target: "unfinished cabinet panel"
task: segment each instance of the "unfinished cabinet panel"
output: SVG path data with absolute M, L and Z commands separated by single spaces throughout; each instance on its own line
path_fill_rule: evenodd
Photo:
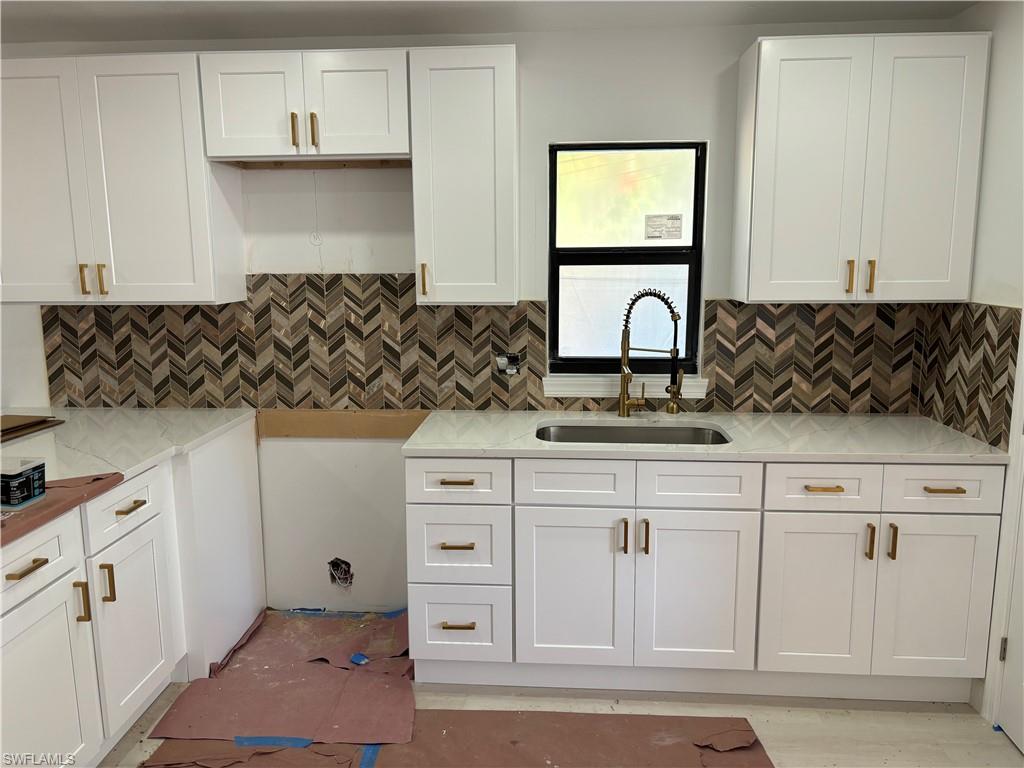
M 861 245 L 862 297 L 880 300 L 967 300 L 970 294 L 989 46 L 988 34 L 964 35 L 894 35 L 875 38 Z
M 635 641 L 634 662 L 636 666 L 747 669 L 754 669 L 760 512 L 641 509 L 637 511 Z
M 634 568 L 633 509 L 545 507 L 518 506 L 515 510 L 516 661 L 527 662 L 633 666 Z
M 304 130 L 308 129 L 308 153 L 326 155 L 371 154 L 404 154 L 409 152 L 409 131 L 406 50 L 356 50 L 303 52 L 302 57 L 306 110 Z
M 2 264 L 0 268 L 0 297 L 5 301 L 86 301 L 97 286 L 84 271 L 92 262 L 93 248 L 75 59 L 68 58 L 8 60 L 3 61 L 0 112 L 0 146 L 3 156 L 2 191 Z
M 885 514 L 881 517 L 884 551 L 879 559 L 872 667 L 872 674 L 981 678 L 985 673 L 1000 518 L 993 516 Z
M 199 54 L 205 119 L 206 152 L 211 157 L 293 155 L 305 153 L 307 145 L 302 60 L 301 52 L 277 51 Z
M 764 522 L 761 573 L 761 599 L 759 633 L 758 670 L 866 674 L 871 671 L 872 637 L 877 559 L 880 555 L 879 514 L 790 512 L 766 512 Z
M 515 47 L 511 46 L 412 49 L 409 53 L 411 132 L 415 234 L 419 302 L 424 304 L 465 303 L 515 303 L 517 295 L 517 140 Z

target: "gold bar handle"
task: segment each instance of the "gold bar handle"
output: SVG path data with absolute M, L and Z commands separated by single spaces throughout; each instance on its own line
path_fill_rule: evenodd
M 100 295 L 109 295 L 109 290 L 105 287 L 104 272 L 107 265 L 98 262 L 96 265 L 99 291 Z
M 291 145 L 296 148 L 299 148 L 298 125 L 298 114 L 295 112 L 290 112 Z
M 804 490 L 809 493 L 845 493 L 845 487 L 841 485 L 827 486 L 822 486 L 804 485 Z
M 18 581 L 26 577 L 49 563 L 49 558 L 42 557 L 38 558 L 33 558 L 30 564 L 23 568 L 22 570 L 6 574 L 5 579 L 9 581 Z
M 73 586 L 81 591 L 83 607 L 83 613 L 75 618 L 79 622 L 88 622 L 92 620 L 91 603 L 89 594 L 88 581 L 74 581 Z
M 446 621 L 441 621 L 441 630 L 451 630 L 470 631 L 475 630 L 477 625 L 475 621 L 459 624 L 453 624 Z
M 622 550 L 623 554 L 628 554 L 629 552 L 628 544 L 629 540 L 629 518 L 622 518 L 623 530 L 623 541 Z
M 116 585 L 114 571 L 114 565 L 110 563 L 102 563 L 97 567 L 106 573 L 108 593 L 100 599 L 104 602 L 116 602 L 117 597 L 116 592 Z
M 875 289 L 877 266 L 877 260 L 873 259 L 868 260 L 869 276 L 868 285 L 866 289 L 866 293 L 874 293 Z
M 471 478 L 467 479 L 451 479 L 443 478 L 439 480 L 439 485 L 443 487 L 456 486 L 475 486 L 475 479 Z
M 846 293 L 853 293 L 855 289 L 855 283 L 856 263 L 854 259 L 849 259 L 847 262 L 847 278 Z
M 643 552 L 646 555 L 650 555 L 651 550 L 650 543 L 651 521 L 646 518 L 642 520 L 644 525 Z
M 446 542 L 440 542 L 440 550 L 451 551 L 471 551 L 475 550 L 475 542 L 460 544 L 450 544 Z
M 890 548 L 888 554 L 889 559 L 896 561 L 897 557 L 898 538 L 899 532 L 898 525 L 894 523 L 889 523 L 890 533 Z
M 876 526 L 872 523 L 867 523 L 868 535 L 868 546 L 865 555 L 867 559 L 874 560 L 876 548 L 876 537 L 877 531 Z
M 967 493 L 967 489 L 961 486 L 954 487 L 950 488 L 938 487 L 923 486 L 923 490 L 928 494 L 939 495 L 964 495 Z
M 428 291 L 427 286 L 427 264 L 424 262 L 420 264 L 420 273 L 421 295 L 426 296 Z
M 82 295 L 91 295 L 91 292 L 88 287 L 87 280 L 87 276 L 88 264 L 79 264 L 78 267 L 79 273 L 80 291 Z
M 319 149 L 320 145 L 319 130 L 318 117 L 316 112 L 310 112 L 310 127 L 311 141 L 314 147 Z
M 133 513 L 147 504 L 147 500 L 143 499 L 134 499 L 130 506 L 122 510 L 115 510 L 115 516 L 121 517 L 129 515 Z

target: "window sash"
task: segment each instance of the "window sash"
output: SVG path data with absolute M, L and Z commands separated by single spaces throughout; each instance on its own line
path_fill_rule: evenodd
M 706 142 L 638 142 L 634 143 L 604 143 L 554 144 L 549 146 L 549 241 L 548 364 L 550 373 L 618 373 L 620 368 L 619 357 L 563 357 L 558 354 L 559 273 L 562 266 L 671 264 L 685 265 L 689 269 L 685 314 L 685 337 L 680 340 L 680 369 L 686 373 L 698 373 L 697 361 L 701 315 L 702 258 L 706 161 Z M 585 248 L 556 246 L 557 218 L 557 152 L 567 150 L 625 150 L 630 149 L 695 149 L 694 199 L 692 244 L 688 246 L 626 247 L 595 247 Z M 667 356 L 663 358 L 631 358 L 630 367 L 636 373 L 668 373 L 670 364 Z

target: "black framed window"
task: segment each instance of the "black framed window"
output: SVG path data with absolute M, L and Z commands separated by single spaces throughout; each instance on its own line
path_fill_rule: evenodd
M 680 361 L 683 372 L 697 373 L 706 158 L 707 142 L 555 143 L 549 146 L 550 199 L 549 230 L 549 370 L 553 373 L 602 373 L 619 371 L 619 346 L 623 314 L 629 297 L 642 288 L 662 289 L 675 303 L 680 314 Z M 638 303 L 630 325 L 633 346 L 666 349 L 672 346 L 672 325 L 664 306 L 655 300 Z M 638 373 L 669 373 L 668 357 L 635 351 L 631 356 L 631 368 Z

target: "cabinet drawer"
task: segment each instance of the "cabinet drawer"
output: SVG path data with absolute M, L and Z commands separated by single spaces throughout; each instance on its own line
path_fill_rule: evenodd
M 407 459 L 406 464 L 406 498 L 407 502 L 485 504 L 511 504 L 511 460 L 495 459 Z
M 466 583 L 511 585 L 511 506 L 453 505 L 407 505 L 407 526 L 408 580 L 413 582 Z
M 168 464 L 162 464 L 127 481 L 84 505 L 86 554 L 94 554 L 155 516 L 170 505 L 172 497 L 170 468 Z
M 3 547 L 0 586 L 2 597 L 2 611 L 6 611 L 34 594 L 60 576 L 81 564 L 84 556 L 80 508 L 75 508 L 51 522 Z
M 409 626 L 410 656 L 415 659 L 435 659 L 512 662 L 512 591 L 510 586 L 483 586 L 410 584 L 409 589 Z
M 683 462 L 670 461 L 639 461 L 637 465 L 636 503 L 638 507 L 706 509 L 761 509 L 763 465 L 756 463 Z
M 1000 466 L 902 465 L 885 465 L 882 503 L 885 511 L 904 512 L 1000 514 L 1002 505 L 1004 468 Z
M 523 459 L 516 461 L 515 496 L 517 504 L 612 506 L 634 506 L 636 502 L 635 484 L 636 478 L 636 461 L 602 460 Z
M 853 464 L 767 464 L 766 469 L 764 509 L 771 510 L 857 511 L 879 511 L 881 507 L 882 481 L 883 471 L 882 465 Z

